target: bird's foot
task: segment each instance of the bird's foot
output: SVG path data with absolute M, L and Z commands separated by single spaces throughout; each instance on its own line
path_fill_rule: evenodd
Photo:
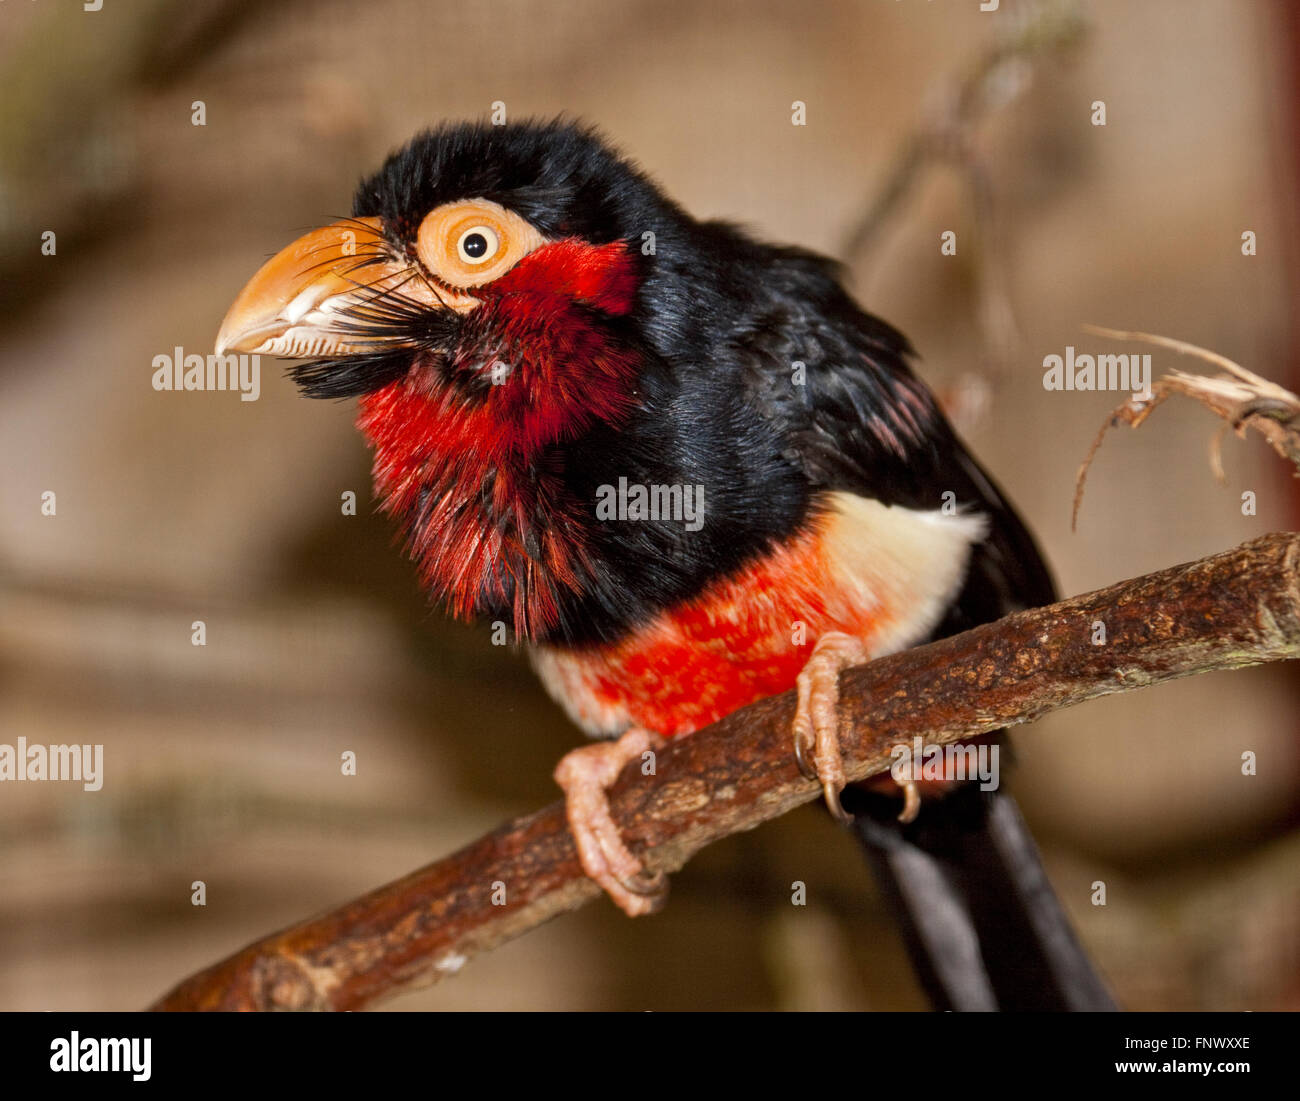
M 797 678 L 797 708 L 793 724 L 794 750 L 797 763 L 804 775 L 821 783 L 826 804 L 833 817 L 845 824 L 853 820 L 840 803 L 840 793 L 847 784 L 839 740 L 839 676 L 843 669 L 866 662 L 870 656 L 860 639 L 838 632 L 828 632 L 819 638 L 807 663 Z M 904 807 L 897 820 L 906 823 L 915 819 L 922 804 L 915 780 L 899 784 L 904 793 Z
M 610 813 L 608 790 L 628 762 L 641 757 L 643 753 L 662 744 L 661 737 L 635 726 L 615 741 L 600 742 L 573 750 L 560 760 L 553 776 L 565 793 L 567 819 L 577 847 L 579 858 L 585 873 L 605 890 L 613 902 L 631 917 L 658 911 L 667 896 L 667 877 L 660 873 L 648 874 L 641 861 L 628 850 Z
M 839 675 L 843 669 L 867 661 L 868 654 L 860 639 L 838 632 L 829 632 L 818 637 L 810 658 L 797 678 L 797 708 L 793 724 L 794 750 L 797 762 L 804 775 L 821 783 L 827 807 L 837 820 L 847 823 L 852 819 L 842 808 L 839 795 L 846 783 L 838 734 Z

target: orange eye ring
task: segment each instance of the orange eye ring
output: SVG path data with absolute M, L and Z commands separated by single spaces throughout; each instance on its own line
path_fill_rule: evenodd
M 417 234 L 416 253 L 429 272 L 454 287 L 471 288 L 487 284 L 504 274 L 528 253 L 545 243 L 545 239 L 531 224 L 515 213 L 490 200 L 474 199 L 443 205 L 430 212 L 421 223 Z

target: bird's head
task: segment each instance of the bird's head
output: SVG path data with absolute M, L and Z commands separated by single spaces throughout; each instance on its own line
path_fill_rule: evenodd
M 690 220 L 640 173 L 584 127 L 555 122 L 504 125 L 452 124 L 418 135 L 358 187 L 351 216 L 305 234 L 266 262 L 240 293 L 220 327 L 217 350 L 309 360 L 291 370 L 300 388 L 312 397 L 361 399 L 359 425 L 375 449 L 375 483 L 386 509 L 402 519 L 427 584 L 465 616 L 513 601 L 516 623 L 528 628 L 549 618 L 544 585 L 524 584 L 523 575 L 542 571 L 558 585 L 576 586 L 582 551 L 578 536 L 561 537 L 566 506 L 546 485 L 545 452 L 603 422 L 617 426 L 635 404 L 645 342 L 640 298 L 654 263 L 653 250 L 641 248 L 645 233 L 675 233 Z
M 683 216 L 651 183 L 585 127 L 557 122 L 503 125 L 457 123 L 418 135 L 359 186 L 351 216 L 303 235 L 264 264 L 235 300 L 219 331 L 217 349 L 310 360 L 291 372 L 303 391 L 311 397 L 345 398 L 373 394 L 397 383 L 491 412 L 505 434 L 502 446 L 525 447 L 579 428 L 593 417 L 615 416 L 628 391 L 629 322 L 647 263 L 641 237 Z

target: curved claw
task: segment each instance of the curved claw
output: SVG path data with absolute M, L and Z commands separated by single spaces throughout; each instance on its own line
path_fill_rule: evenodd
M 904 795 L 904 806 L 897 817 L 897 821 L 906 824 L 914 821 L 919 813 L 922 804 L 918 786 L 915 781 L 909 781 L 900 785 Z
M 667 875 L 660 870 L 652 873 L 644 871 L 632 876 L 617 877 L 619 884 L 626 890 L 636 895 L 651 898 L 666 895 L 669 880 Z
M 853 816 L 843 809 L 840 797 L 840 788 L 835 787 L 832 783 L 826 783 L 822 785 L 825 805 L 833 818 L 843 825 L 850 825 L 853 821 Z
M 797 719 L 794 725 L 794 735 L 793 739 L 795 760 L 801 774 L 810 781 L 815 781 L 819 779 L 816 771 L 807 760 L 803 732 L 800 728 L 800 724 Z

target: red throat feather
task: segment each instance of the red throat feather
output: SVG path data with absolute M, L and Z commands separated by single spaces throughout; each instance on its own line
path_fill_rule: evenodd
M 574 438 L 598 422 L 620 423 L 633 405 L 640 358 L 592 320 L 591 310 L 618 317 L 631 311 L 637 286 L 635 259 L 622 241 L 596 247 L 568 238 L 539 248 L 481 294 L 481 303 L 466 315 L 462 338 L 450 353 L 419 355 L 407 376 L 361 399 L 358 425 L 374 450 L 373 479 L 384 510 L 401 521 L 423 585 L 458 618 L 471 620 L 488 607 L 510 600 L 517 637 L 531 639 L 556 623 L 561 592 L 577 590 L 589 559 L 583 534 L 592 503 L 576 501 L 564 491 L 555 444 Z M 469 392 L 452 378 L 473 372 L 501 382 Z

